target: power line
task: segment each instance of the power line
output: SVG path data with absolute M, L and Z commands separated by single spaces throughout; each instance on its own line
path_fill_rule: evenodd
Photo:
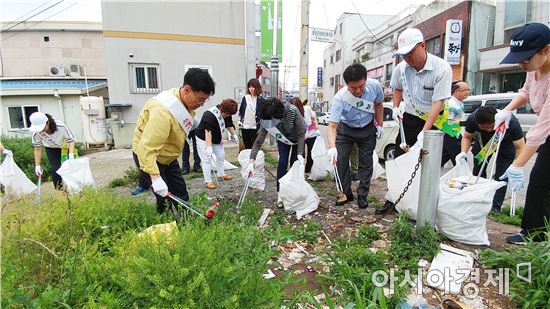
M 28 29 L 33 27 L 42 22 L 49 19 L 54 16 L 59 14 L 63 12 L 77 4 L 78 4 L 78 2 L 74 2 L 74 3 L 67 7 L 51 15 L 46 18 L 39 21 L 25 28 L 20 30 L 12 35 L 2 40 L 3 41 L 5 41 L 23 32 Z M 61 0 L 63 1 L 65 0 Z
M 374 40 L 377 41 L 377 44 L 385 45 L 391 47 L 394 45 L 388 44 L 382 41 L 378 41 L 378 38 L 375 35 L 371 30 L 366 23 L 363 18 L 363 16 L 359 11 L 354 1 L 352 0 L 350 0 L 360 18 L 360 19 L 367 30 L 371 35 Z M 382 1 L 378 1 L 374 6 L 380 3 Z
M 6 26 L 12 23 L 16 22 L 20 19 L 21 19 L 25 16 L 39 9 L 44 6 L 50 2 L 52 1 L 50 0 L 33 9 L 22 15 L 6 24 Z
M 60 0 L 60 1 L 48 7 L 21 21 L 10 27 L 6 29 L 1 30 L 2 32 L 7 31 L 28 20 L 35 16 L 36 16 L 42 13 L 63 2 L 65 0 Z

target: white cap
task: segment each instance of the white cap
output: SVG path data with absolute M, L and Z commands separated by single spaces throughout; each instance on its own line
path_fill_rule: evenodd
M 34 113 L 30 115 L 30 119 L 31 125 L 29 129 L 32 132 L 38 132 L 43 131 L 45 127 L 48 120 L 47 116 L 43 113 L 39 112 L 34 112 Z
M 423 36 L 419 29 L 412 28 L 408 28 L 401 33 L 398 38 L 398 50 L 394 54 L 394 56 L 402 56 L 407 54 L 419 43 L 424 41 Z

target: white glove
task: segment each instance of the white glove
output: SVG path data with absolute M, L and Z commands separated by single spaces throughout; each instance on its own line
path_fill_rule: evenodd
M 42 169 L 40 165 L 36 165 L 35 168 L 35 173 L 38 177 L 42 177 L 41 176 L 43 172 Z
M 240 128 L 242 128 L 243 124 L 241 120 L 240 119 L 237 123 L 237 126 Z
M 417 135 L 417 139 L 416 144 L 418 144 L 421 148 L 423 145 L 424 131 L 422 131 Z
M 455 161 L 457 165 L 462 159 L 465 163 L 467 160 L 467 154 L 464 152 L 462 152 L 458 154 L 455 158 Z
M 304 157 L 302 155 L 298 155 L 297 158 L 298 161 L 300 165 L 304 165 Z
M 377 126 L 376 129 L 377 130 L 376 133 L 376 139 L 378 140 L 382 138 L 384 134 L 384 130 L 382 126 Z
M 70 160 L 74 159 L 74 153 L 69 153 L 68 156 L 69 161 Z
M 335 163 L 337 160 L 337 150 L 334 146 L 327 151 L 327 155 L 331 164 L 335 164 Z
M 510 127 L 509 126 L 509 124 L 512 114 L 512 112 L 504 109 L 505 110 L 498 110 L 498 111 L 495 115 L 495 123 L 494 127 L 495 131 L 502 123 L 504 123 L 506 128 Z
M 503 175 L 498 179 L 502 180 L 508 178 L 508 191 L 513 192 L 520 190 L 524 187 L 523 167 L 516 167 L 512 165 L 510 165 Z
M 251 177 L 254 173 L 255 163 L 254 165 L 254 160 L 251 159 L 246 169 L 246 173 L 248 177 Z
M 168 188 L 166 184 L 162 178 L 160 177 L 156 177 L 158 178 L 152 179 L 152 183 L 153 191 L 157 194 L 163 197 L 167 196 L 168 190 Z
M 231 134 L 229 139 L 237 144 L 239 143 L 239 138 L 237 134 L 235 133 L 236 134 Z
M 208 159 L 209 158 L 212 156 L 213 152 L 212 146 L 206 146 L 205 151 L 205 155 Z
M 399 107 L 393 107 L 392 112 L 392 114 L 393 120 L 398 122 L 401 121 L 401 111 Z
M 13 156 L 13 154 L 10 150 L 6 149 L 5 149 L 1 152 L 7 156 Z

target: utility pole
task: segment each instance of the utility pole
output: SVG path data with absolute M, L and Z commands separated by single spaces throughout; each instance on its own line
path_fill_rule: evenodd
M 310 0 L 301 0 L 301 41 L 300 58 L 299 81 L 300 85 L 299 90 L 299 95 L 301 100 L 303 101 L 308 98 L 308 69 L 309 47 L 309 10 Z
M 278 26 L 279 13 L 278 10 L 278 0 L 274 0 L 273 29 L 273 42 L 271 64 L 270 68 L 271 74 L 271 96 L 277 98 L 278 96 L 278 81 L 279 65 L 279 61 L 277 53 L 277 48 Z

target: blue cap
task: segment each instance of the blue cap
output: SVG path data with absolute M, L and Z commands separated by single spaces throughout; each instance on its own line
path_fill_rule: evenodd
M 515 30 L 511 37 L 510 44 L 510 51 L 506 57 L 501 62 L 501 64 L 509 64 L 520 63 L 532 57 L 537 52 L 550 43 L 550 29 L 545 25 L 541 23 L 529 23 Z

